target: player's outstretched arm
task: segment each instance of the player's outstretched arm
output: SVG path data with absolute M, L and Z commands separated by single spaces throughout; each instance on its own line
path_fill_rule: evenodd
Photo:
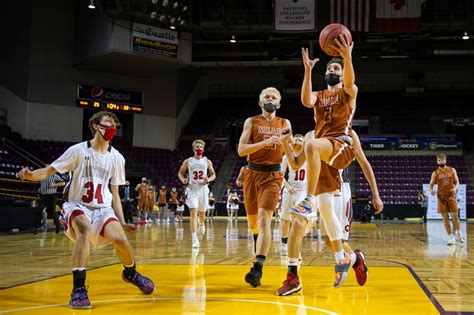
M 380 197 L 376 180 L 373 170 L 370 163 L 366 157 L 362 149 L 359 138 L 356 132 L 352 131 L 353 146 L 354 154 L 358 163 L 361 167 L 365 177 L 369 184 L 371 188 L 373 200 L 373 205 L 376 210 L 376 214 L 377 214 L 383 211 L 383 203 Z
M 334 47 L 339 53 L 343 59 L 344 66 L 343 71 L 343 83 L 345 92 L 351 97 L 354 98 L 357 96 L 358 89 L 355 83 L 355 72 L 353 67 L 352 58 L 352 50 L 355 42 L 348 43 L 348 38 L 344 35 L 340 34 L 338 38 L 335 39 L 335 43 Z
M 308 48 L 302 48 L 302 59 L 305 71 L 304 73 L 304 77 L 301 90 L 301 101 L 304 106 L 310 108 L 314 107 L 316 103 L 317 99 L 316 94 L 312 92 L 312 70 L 316 64 L 319 60 L 318 58 L 311 60 L 309 57 L 309 53 Z
M 23 180 L 34 181 L 40 181 L 49 177 L 53 175 L 57 172 L 51 165 L 47 165 L 49 166 L 32 171 L 27 168 L 23 168 L 21 171 L 16 174 L 16 177 Z

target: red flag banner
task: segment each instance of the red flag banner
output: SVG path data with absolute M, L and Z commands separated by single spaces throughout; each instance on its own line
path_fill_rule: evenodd
M 399 32 L 419 32 L 422 28 L 422 5 L 426 0 L 376 0 L 376 28 L 378 32 L 396 33 Z

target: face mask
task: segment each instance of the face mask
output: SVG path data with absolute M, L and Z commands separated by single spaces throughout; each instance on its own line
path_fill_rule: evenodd
M 439 167 L 444 168 L 446 165 L 447 164 L 438 164 Z
M 176 190 L 176 188 L 172 188 L 172 191 L 175 192 Z
M 263 106 L 264 110 L 268 112 L 268 113 L 272 113 L 276 111 L 276 105 L 272 103 L 265 103 Z
M 99 125 L 98 131 L 99 131 L 105 141 L 111 141 L 116 134 L 116 128 L 111 126 Z
M 325 82 L 330 86 L 334 86 L 340 83 L 340 76 L 336 74 L 332 73 L 330 73 L 325 75 Z
M 196 149 L 195 151 L 196 155 L 201 156 L 203 155 L 204 149 Z

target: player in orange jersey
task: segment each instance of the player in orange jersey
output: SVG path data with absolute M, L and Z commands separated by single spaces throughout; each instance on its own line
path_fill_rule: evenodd
M 430 182 L 430 191 L 433 196 L 436 194 L 433 187 L 436 183 L 438 186 L 437 193 L 437 205 L 438 211 L 442 216 L 445 229 L 450 239 L 446 245 L 452 245 L 456 244 L 456 239 L 461 243 L 465 242 L 461 232 L 461 226 L 458 214 L 458 206 L 456 198 L 456 193 L 459 186 L 459 180 L 455 169 L 446 165 L 446 155 L 442 153 L 437 155 L 437 161 L 438 167 L 432 174 Z M 449 213 L 453 221 L 454 231 L 453 235 L 449 219 Z

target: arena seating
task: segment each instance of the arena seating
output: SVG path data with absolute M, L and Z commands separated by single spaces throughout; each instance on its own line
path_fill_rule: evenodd
M 380 194 L 384 202 L 390 204 L 418 204 L 418 193 L 422 188 L 422 184 L 428 184 L 432 173 L 437 166 L 433 155 L 410 156 L 398 155 L 379 155 L 375 156 L 367 156 L 374 170 L 376 176 Z M 453 166 L 457 171 L 460 182 L 467 185 L 467 195 L 466 200 L 468 204 L 474 204 L 474 193 L 472 184 L 469 178 L 469 174 L 462 156 L 458 155 L 448 156 L 448 165 Z M 369 198 L 371 195 L 369 186 L 363 175 L 361 168 L 357 164 L 356 169 L 356 198 Z

